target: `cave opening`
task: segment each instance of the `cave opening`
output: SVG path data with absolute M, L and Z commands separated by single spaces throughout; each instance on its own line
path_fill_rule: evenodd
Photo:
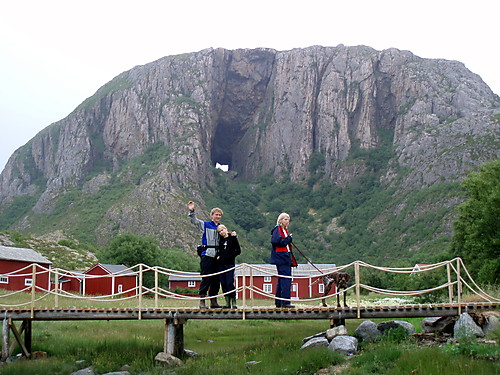
M 219 122 L 217 125 L 213 140 L 211 153 L 212 165 L 226 172 L 234 168 L 233 161 L 233 153 L 234 147 L 236 147 L 241 137 L 239 136 L 240 131 L 239 126 L 225 122 Z

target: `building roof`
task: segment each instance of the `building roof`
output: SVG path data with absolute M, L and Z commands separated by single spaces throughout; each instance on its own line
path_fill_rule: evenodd
M 299 277 L 316 277 L 322 274 L 310 264 L 299 264 L 297 268 L 292 268 L 292 275 Z M 270 276 L 276 274 L 276 268 L 274 265 L 266 264 L 252 264 L 252 265 L 257 267 L 252 269 L 252 276 Z M 169 278 L 170 281 L 201 281 L 201 277 L 199 273 L 180 273 L 178 274 L 172 274 Z M 333 272 L 336 265 L 334 264 L 316 264 L 315 266 L 324 273 L 328 273 Z M 235 276 L 242 276 L 243 270 L 240 268 L 235 271 Z M 250 269 L 245 267 L 245 275 L 250 277 Z
M 52 264 L 52 262 L 33 249 L 13 247 L 1 246 L 0 244 L 0 260 L 19 261 L 42 264 Z
M 86 274 L 97 267 L 104 269 L 107 273 L 112 274 L 123 276 L 135 276 L 134 272 L 132 272 L 129 268 L 124 265 L 120 265 L 106 264 L 99 263 L 91 267 L 84 272 Z

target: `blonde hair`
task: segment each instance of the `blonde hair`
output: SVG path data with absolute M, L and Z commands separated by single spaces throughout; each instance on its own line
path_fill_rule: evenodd
M 278 225 L 282 225 L 282 222 L 283 218 L 287 217 L 290 218 L 290 215 L 284 212 L 282 213 L 278 216 L 276 224 Z
M 225 225 L 221 224 L 220 223 L 217 227 L 217 231 L 219 234 L 222 229 L 226 229 L 227 231 L 227 227 Z
M 214 208 L 213 207 L 210 213 L 210 217 L 211 216 L 216 212 L 220 212 L 221 215 L 223 215 L 223 213 L 222 209 L 221 209 L 217 207 Z

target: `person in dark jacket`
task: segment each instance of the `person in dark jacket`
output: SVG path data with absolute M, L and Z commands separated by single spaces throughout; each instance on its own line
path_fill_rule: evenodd
M 291 308 L 295 308 L 290 303 L 291 293 L 291 268 L 292 262 L 291 251 L 292 235 L 288 232 L 288 228 L 290 221 L 290 216 L 286 213 L 281 213 L 278 217 L 276 226 L 271 230 L 271 241 L 272 247 L 270 263 L 276 265 L 278 275 L 285 276 L 287 277 L 278 277 L 275 294 L 277 298 L 275 302 L 276 307 Z
M 198 219 L 195 214 L 195 204 L 192 200 L 187 203 L 190 220 L 199 230 L 203 232 L 202 239 L 202 245 L 204 245 L 204 249 L 200 254 L 200 263 L 201 275 L 208 275 L 217 273 L 218 271 L 216 258 L 219 244 L 219 236 L 217 232 L 217 228 L 221 219 L 223 212 L 220 208 L 213 208 L 210 213 L 211 221 L 205 221 Z M 206 308 L 205 298 L 208 292 L 210 299 L 210 308 L 220 308 L 216 296 L 219 292 L 220 284 L 219 275 L 203 277 L 199 289 L 199 295 L 202 299 L 200 301 L 200 308 Z
M 227 227 L 220 223 L 216 230 L 219 234 L 219 250 L 217 259 L 218 269 L 219 272 L 224 272 L 219 275 L 223 293 L 231 292 L 225 295 L 226 305 L 223 307 L 235 309 L 237 308 L 236 301 L 236 295 L 234 281 L 234 269 L 236 256 L 241 255 L 241 248 L 239 244 L 238 239 L 233 231 L 233 235 L 229 235 Z

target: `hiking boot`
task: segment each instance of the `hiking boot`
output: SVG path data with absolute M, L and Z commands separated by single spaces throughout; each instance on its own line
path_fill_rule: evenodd
M 231 309 L 236 309 L 238 308 L 236 304 L 236 299 L 237 298 L 233 297 L 229 299 L 231 300 L 230 301 Z
M 201 295 L 199 296 L 202 297 L 202 298 L 199 303 L 199 307 L 202 308 L 207 308 L 206 304 L 206 300 L 203 298 L 207 296 Z
M 210 298 L 210 308 L 220 308 L 222 307 L 218 304 L 217 299 L 216 297 L 212 297 L 214 298 Z
M 231 298 L 227 296 L 225 296 L 225 302 L 226 302 L 225 306 L 222 307 L 228 309 L 232 306 L 230 306 L 231 304 Z

